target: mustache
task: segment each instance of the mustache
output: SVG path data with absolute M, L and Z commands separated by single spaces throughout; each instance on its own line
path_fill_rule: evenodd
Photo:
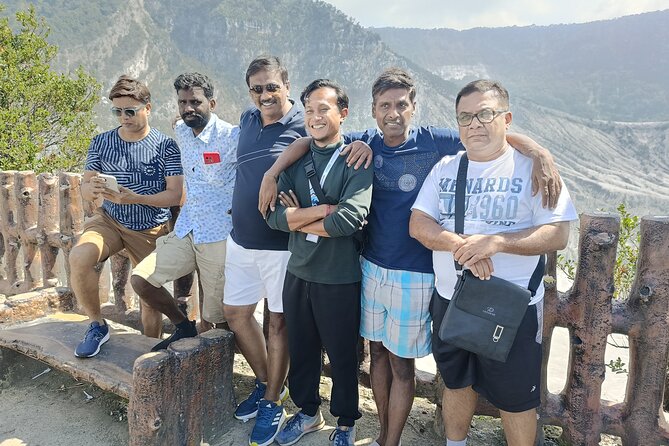
M 188 112 L 190 113 L 185 113 L 181 114 L 181 118 L 185 120 L 186 118 L 193 117 L 201 119 L 204 119 L 204 117 L 200 114 L 193 112 Z

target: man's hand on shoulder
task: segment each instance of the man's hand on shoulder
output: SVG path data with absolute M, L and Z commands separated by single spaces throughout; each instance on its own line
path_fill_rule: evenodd
M 276 211 L 277 189 L 277 177 L 269 172 L 266 172 L 263 177 L 261 183 L 259 193 L 258 209 L 263 218 L 267 219 L 268 209 L 272 212 Z
M 562 186 L 557 167 L 550 152 L 528 136 L 515 133 L 507 133 L 507 141 L 521 153 L 529 157 L 533 160 L 532 180 L 532 194 L 533 196 L 540 192 L 542 195 L 542 204 L 544 208 L 548 207 L 552 209 L 556 207 Z
M 537 151 L 535 156 L 533 156 L 532 181 L 532 196 L 538 193 L 542 193 L 542 206 L 552 209 L 556 208 L 561 191 L 562 185 L 560 176 L 557 167 L 552 156 L 549 151 L 545 149 L 541 151 Z
M 361 141 L 354 141 L 343 148 L 339 156 L 347 156 L 346 161 L 348 167 L 352 166 L 356 170 L 360 168 L 364 164 L 364 168 L 366 169 L 370 166 L 373 159 L 373 154 L 371 148 L 365 143 Z

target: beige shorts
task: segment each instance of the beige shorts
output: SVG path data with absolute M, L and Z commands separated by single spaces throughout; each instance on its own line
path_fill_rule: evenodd
M 126 228 L 108 215 L 101 207 L 94 211 L 93 216 L 85 221 L 82 234 L 76 244 L 91 243 L 96 245 L 102 254 L 104 245 L 108 248 L 110 256 L 119 252 L 125 248 L 133 266 L 137 264 L 155 249 L 157 239 L 168 233 L 167 223 L 153 228 L 141 231 L 136 231 Z M 102 257 L 97 261 L 104 261 L 107 257 Z
M 177 279 L 196 270 L 204 294 L 203 299 L 202 318 L 212 323 L 221 323 L 225 321 L 222 307 L 225 277 L 226 240 L 210 243 L 194 244 L 191 232 L 183 238 L 177 237 L 173 231 L 167 235 L 157 240 L 155 250 L 151 253 L 133 269 L 133 274 L 140 276 L 156 287 L 161 287 L 166 283 Z

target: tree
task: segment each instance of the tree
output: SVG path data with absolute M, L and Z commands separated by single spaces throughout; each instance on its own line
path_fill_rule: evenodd
M 96 128 L 93 119 L 93 108 L 98 100 L 100 84 L 80 67 L 74 72 L 74 77 L 54 71 L 50 65 L 59 49 L 46 41 L 50 31 L 43 17 L 38 19 L 32 6 L 26 11 L 16 12 L 17 32 L 11 28 L 9 16 L 0 18 L 0 170 L 33 170 L 40 172 L 59 170 L 79 170 L 83 163 L 89 142 Z M 4 6 L 0 4 L 0 13 L 4 11 Z

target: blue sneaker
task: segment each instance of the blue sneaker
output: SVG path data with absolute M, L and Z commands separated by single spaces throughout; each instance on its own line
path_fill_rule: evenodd
M 93 357 L 99 353 L 101 346 L 109 340 L 109 328 L 107 324 L 101 325 L 96 321 L 94 321 L 89 326 L 84 338 L 76 348 L 74 353 L 76 357 L 85 358 Z
M 282 446 L 287 446 L 295 444 L 301 437 L 308 433 L 320 430 L 325 426 L 325 422 L 320 411 L 311 418 L 300 411 L 290 418 L 283 429 L 279 433 L 276 438 L 277 443 Z
M 267 446 L 271 444 L 279 432 L 286 418 L 286 413 L 283 406 L 267 400 L 263 399 L 258 404 L 257 420 L 249 438 L 249 446 Z
M 344 426 L 337 426 L 337 428 L 330 433 L 329 439 L 332 441 L 331 446 L 355 446 L 355 441 L 356 431 L 355 426 L 350 427 Z
M 235 418 L 245 422 L 253 418 L 257 415 L 259 401 L 264 397 L 266 389 L 266 385 L 257 379 L 255 381 L 255 388 L 249 395 L 246 400 L 242 401 L 237 407 L 234 414 Z M 280 396 L 280 401 L 285 402 L 289 395 L 288 388 L 283 386 Z

